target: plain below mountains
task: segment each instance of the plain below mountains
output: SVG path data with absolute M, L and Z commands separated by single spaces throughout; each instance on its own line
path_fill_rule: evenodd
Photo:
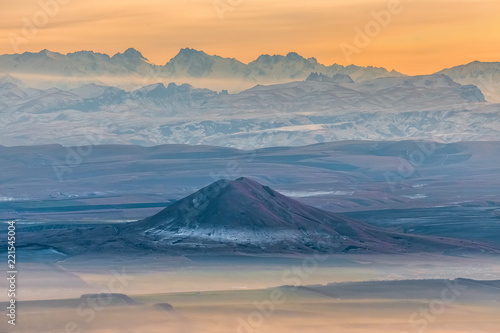
M 330 212 L 300 203 L 252 180 L 243 177 L 233 181 L 220 180 L 178 201 L 151 217 L 132 223 L 85 226 L 60 225 L 53 229 L 42 229 L 29 233 L 23 233 L 19 245 L 24 251 L 50 250 L 70 255 L 75 255 L 90 252 L 108 254 L 127 252 L 143 253 L 160 252 L 175 255 L 254 255 L 258 256 L 279 255 L 297 255 L 317 253 L 345 253 L 350 252 L 379 253 L 429 252 L 451 254 L 474 252 L 482 253 L 487 252 L 498 253 L 498 249 L 486 244 L 465 240 L 409 234 L 379 228 Z

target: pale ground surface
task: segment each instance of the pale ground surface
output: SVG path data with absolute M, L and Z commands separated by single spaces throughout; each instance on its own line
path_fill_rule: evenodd
M 55 262 L 42 260 L 32 261 L 22 261 L 18 264 L 20 284 L 19 295 L 20 300 L 43 300 L 79 297 L 82 293 L 96 293 L 108 288 L 109 283 L 119 276 L 125 276 L 126 284 L 118 286 L 116 291 L 132 295 L 223 290 L 243 290 L 269 288 L 278 286 L 295 284 L 306 285 L 358 281 L 416 279 L 453 279 L 458 277 L 480 280 L 493 280 L 500 279 L 500 259 L 496 256 L 476 256 L 462 257 L 425 254 L 403 255 L 348 255 L 347 254 L 305 259 L 299 258 L 207 257 L 195 257 L 187 258 L 156 255 L 132 257 L 128 256 L 116 256 L 104 259 L 98 256 L 86 256 L 72 257 Z M 1 279 L 0 288 L 7 288 L 7 282 Z M 6 301 L 8 296 L 1 293 L 0 302 Z
M 500 288 L 493 286 L 471 286 L 451 302 L 440 308 L 443 290 L 449 288 L 443 281 L 424 283 L 417 281 L 402 286 L 396 282 L 376 282 L 383 280 L 414 279 L 453 279 L 457 277 L 496 281 L 500 275 L 500 260 L 496 257 L 465 258 L 423 255 L 401 256 L 380 256 L 345 255 L 319 259 L 261 258 L 170 258 L 166 257 L 114 258 L 112 262 L 94 257 L 71 258 L 57 263 L 40 262 L 25 262 L 19 265 L 19 288 L 18 324 L 14 329 L 7 327 L 5 317 L 0 324 L 0 332 L 86 332 L 101 333 L 134 332 L 218 332 L 254 333 L 283 332 L 427 332 L 431 333 L 484 332 L 498 333 L 500 329 Z M 126 294 L 140 303 L 136 305 L 102 306 L 96 303 L 91 304 L 78 299 L 82 293 L 114 292 Z M 348 281 L 375 281 L 364 284 L 345 283 L 317 291 L 309 289 L 273 288 L 278 286 L 299 284 L 304 286 Z M 156 303 L 168 303 L 174 306 L 174 313 L 154 308 Z M 280 295 L 279 301 L 273 300 L 273 296 Z M 423 315 L 418 311 L 427 311 L 427 318 Z M 2 280 L 0 286 L 3 290 L 6 283 Z M 1 301 L 6 302 L 5 296 L 1 295 Z

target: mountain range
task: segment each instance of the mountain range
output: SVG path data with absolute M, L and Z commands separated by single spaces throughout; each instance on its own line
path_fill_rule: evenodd
M 222 179 L 172 204 L 155 215 L 136 222 L 120 224 L 102 224 L 90 226 L 67 225 L 53 229 L 42 229 L 32 233 L 23 233 L 22 243 L 18 246 L 27 250 L 51 249 L 70 255 L 93 252 L 104 253 L 114 253 L 126 251 L 163 252 L 173 255 L 222 254 L 295 255 L 318 253 L 344 253 L 348 252 L 375 253 L 425 252 L 442 253 L 462 253 L 472 251 L 499 252 L 495 247 L 483 243 L 440 237 L 407 234 L 377 227 L 301 203 L 247 178 L 242 177 L 233 181 Z
M 448 76 L 458 83 L 475 85 L 479 87 L 489 102 L 500 103 L 500 62 L 485 62 L 475 61 L 468 64 L 442 70 L 437 74 L 444 74 Z
M 356 82 L 381 77 L 402 77 L 401 73 L 376 67 L 344 66 L 335 64 L 328 66 L 318 63 L 315 58 L 305 58 L 294 52 L 284 55 L 262 55 L 247 65 L 233 58 L 225 58 L 189 48 L 181 49 L 178 54 L 163 65 L 154 65 L 137 50 L 130 48 L 123 52 L 112 56 L 91 51 L 82 51 L 65 54 L 44 50 L 37 53 L 26 52 L 22 54 L 14 54 L 0 55 L 0 71 L 19 78 L 31 86 L 41 88 L 55 87 L 65 89 L 75 88 L 84 84 L 91 83 L 117 86 L 124 89 L 136 89 L 142 86 L 159 82 L 166 83 L 173 81 L 214 89 L 225 89 L 235 93 L 259 84 L 279 83 L 305 79 L 312 71 L 329 75 L 342 74 L 350 75 Z
M 259 85 L 236 94 L 232 94 L 194 87 L 188 84 L 158 83 L 127 91 L 116 87 L 91 84 L 68 90 L 53 88 L 43 90 L 27 87 L 11 76 L 5 76 L 0 86 L 0 124 L 4 130 L 0 134 L 0 143 L 5 145 L 58 144 L 70 145 L 93 144 L 135 144 L 148 146 L 167 143 L 202 144 L 250 149 L 281 145 L 294 146 L 342 140 L 430 139 L 435 141 L 452 142 L 468 140 L 498 140 L 500 136 L 500 105 L 486 103 L 481 91 L 476 86 L 459 84 L 443 74 L 411 77 L 388 77 L 356 82 L 346 74 L 328 75 L 313 73 L 306 80 L 266 86 Z
M 305 58 L 294 52 L 283 55 L 262 55 L 247 64 L 233 58 L 226 58 L 190 48 L 182 48 L 178 54 L 163 65 L 153 64 L 136 49 L 130 48 L 125 51 L 112 56 L 92 51 L 80 51 L 66 54 L 45 50 L 36 53 L 8 54 L 0 55 L 0 72 L 19 78 L 29 86 L 46 89 L 52 87 L 71 89 L 90 83 L 115 86 L 129 90 L 136 89 L 149 84 L 176 82 L 177 84 L 188 83 L 195 86 L 218 90 L 224 89 L 233 92 L 239 92 L 258 84 L 274 84 L 306 79 L 312 72 L 330 76 L 338 74 L 350 76 L 354 81 L 359 82 L 384 77 L 402 77 L 406 75 L 393 70 L 369 66 L 365 67 L 353 65 L 345 66 L 336 64 L 328 65 L 321 64 L 314 58 Z M 471 84 L 478 86 L 490 102 L 500 102 L 500 87 L 498 83 L 500 74 L 500 62 L 483 62 L 475 61 L 468 64 L 445 69 L 435 74 L 446 74 L 459 83 L 466 85 Z
M 408 76 L 381 68 L 319 64 L 314 58 L 306 58 L 292 52 L 285 55 L 263 55 L 248 64 L 232 59 L 209 55 L 201 51 L 185 48 L 164 65 L 154 65 L 134 48 L 111 56 L 90 51 L 62 54 L 46 50 L 36 53 L 0 55 L 0 89 L 0 124 L 3 130 L 0 134 L 0 143 L 5 145 L 60 144 L 68 145 L 89 144 L 135 144 L 148 146 L 162 144 L 202 144 L 250 149 L 280 145 L 297 146 L 340 140 L 380 140 L 423 139 L 445 142 L 480 140 L 500 140 L 500 104 L 491 103 L 498 99 L 499 63 L 474 63 L 444 70 L 434 75 Z

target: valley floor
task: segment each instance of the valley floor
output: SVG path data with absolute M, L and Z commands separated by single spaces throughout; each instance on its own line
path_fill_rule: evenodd
M 25 261 L 20 268 L 20 291 L 16 332 L 91 332 L 95 333 L 136 332 L 233 332 L 237 333 L 262 332 L 427 332 L 431 333 L 482 332 L 499 332 L 500 281 L 494 281 L 500 274 L 500 265 L 496 257 L 453 257 L 416 255 L 394 256 L 370 255 L 339 255 L 330 257 L 284 258 L 221 257 L 198 257 L 184 258 L 147 256 L 132 258 L 73 257 L 58 262 L 38 260 Z M 89 293 L 102 294 L 90 299 L 81 299 L 80 295 Z M 3 319 L 0 331 L 13 332 Z M 0 306 L 5 309 L 5 298 Z

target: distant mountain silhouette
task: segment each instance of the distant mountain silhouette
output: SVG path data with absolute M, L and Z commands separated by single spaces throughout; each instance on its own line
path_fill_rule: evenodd
M 80 51 L 66 54 L 44 50 L 36 53 L 30 52 L 19 54 L 0 54 L 0 71 L 19 78 L 32 87 L 42 88 L 47 86 L 65 89 L 78 87 L 89 83 L 111 85 L 116 85 L 123 89 L 132 90 L 145 85 L 159 82 L 166 83 L 176 81 L 213 89 L 221 89 L 220 83 L 197 80 L 201 79 L 213 79 L 217 81 L 223 79 L 229 82 L 222 88 L 234 91 L 241 91 L 258 83 L 265 84 L 294 81 L 305 79 L 312 71 L 329 75 L 342 74 L 350 75 L 357 82 L 383 77 L 400 77 L 405 76 L 398 72 L 371 66 L 365 67 L 353 65 L 345 66 L 336 64 L 328 65 L 319 64 L 315 58 L 305 58 L 294 52 L 283 55 L 261 55 L 255 60 L 247 64 L 236 59 L 207 54 L 203 51 L 184 47 L 176 55 L 163 65 L 153 64 L 136 49 L 130 48 L 125 51 L 112 56 L 92 51 Z M 235 82 L 240 82 L 242 86 L 236 90 Z

